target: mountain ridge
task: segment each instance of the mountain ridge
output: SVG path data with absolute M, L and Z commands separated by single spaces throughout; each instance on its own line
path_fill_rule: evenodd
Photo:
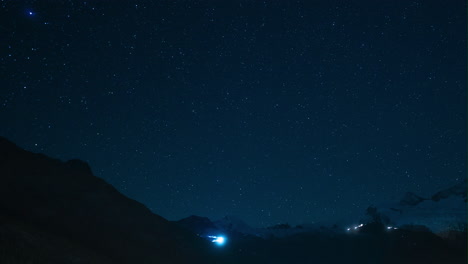
M 103 254 L 117 263 L 143 263 L 170 260 L 174 263 L 184 262 L 190 259 L 203 259 L 208 247 L 204 240 L 182 229 L 160 216 L 153 213 L 144 205 L 125 196 L 105 181 L 93 175 L 88 163 L 77 159 L 64 162 L 57 159 L 50 158 L 43 154 L 33 153 L 20 148 L 6 138 L 0 137 L 0 210 L 0 217 L 26 223 L 38 230 L 71 240 L 84 247 Z

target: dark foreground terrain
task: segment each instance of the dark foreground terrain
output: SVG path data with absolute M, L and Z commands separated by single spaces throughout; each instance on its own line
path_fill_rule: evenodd
M 298 234 L 290 237 L 280 238 L 261 239 L 252 237 L 233 241 L 223 249 L 226 259 L 231 263 L 409 263 L 466 263 L 466 233 L 458 234 L 458 238 L 451 238 L 453 241 L 445 240 L 427 231 L 418 231 L 398 230 L 390 232 L 372 230 L 374 231 L 364 231 L 358 234 L 337 234 L 325 232 L 308 233 Z
M 467 263 L 466 230 L 449 232 L 442 238 L 424 229 L 400 229 L 389 232 L 379 222 L 367 225 L 358 233 L 333 232 L 329 231 L 306 232 L 282 238 L 264 238 L 236 233 L 229 234 L 229 242 L 220 248 L 190 230 L 154 214 L 143 205 L 121 194 L 109 184 L 93 175 L 88 165 L 78 159 L 64 162 L 23 150 L 4 138 L 0 139 L 0 263 Z

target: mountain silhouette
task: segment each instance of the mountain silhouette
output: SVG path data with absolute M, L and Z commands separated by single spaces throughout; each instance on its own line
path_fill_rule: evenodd
M 184 228 L 192 232 L 203 236 L 212 235 L 219 235 L 217 234 L 221 231 L 209 218 L 193 215 L 190 216 L 177 221 L 175 221 L 175 223 Z
M 21 149 L 6 139 L 0 136 L 0 235 L 0 245 L 14 249 L 3 253 L 4 260 L 15 259 L 14 253 L 20 256 L 27 255 L 28 251 L 34 252 L 35 263 L 39 263 L 38 258 L 45 263 L 171 263 L 204 262 L 209 248 L 208 242 L 153 213 L 142 204 L 123 195 L 103 180 L 94 176 L 88 164 L 79 160 L 72 160 L 65 162 Z M 0 263 L 2 255 L 0 251 Z
M 424 199 L 412 194 L 407 195 L 404 205 L 395 204 L 396 211 L 388 209 L 402 224 L 409 222 L 430 227 L 422 230 L 400 228 L 389 230 L 381 223 L 369 223 L 381 225 L 379 231 L 351 232 L 304 227 L 294 228 L 286 224 L 278 225 L 274 228 L 252 228 L 235 216 L 227 216 L 213 222 L 206 217 L 192 216 L 175 222 L 171 222 L 153 213 L 142 204 L 123 195 L 103 180 L 93 175 L 90 166 L 81 160 L 70 160 L 65 162 L 21 149 L 7 139 L 0 137 L 0 263 L 73 264 L 216 263 L 365 263 L 466 263 L 466 224 L 455 235 L 439 236 L 431 232 L 437 226 L 429 224 L 452 213 L 455 220 L 466 219 L 465 200 L 461 185 L 441 191 L 430 199 Z M 226 234 L 228 243 L 220 247 L 214 246 L 206 236 Z
M 467 190 L 467 183 L 465 178 L 461 182 L 451 187 L 438 192 L 430 198 L 434 201 L 439 201 L 443 199 L 446 199 L 450 197 L 462 197 L 465 201 L 466 204 Z
M 466 189 L 466 179 L 451 187 L 443 189 L 437 192 L 429 198 L 424 198 L 410 192 L 406 193 L 404 197 L 398 202 L 389 203 L 378 206 L 378 210 L 380 214 L 389 220 L 389 224 L 400 226 L 424 226 L 433 232 L 439 234 L 451 231 L 459 231 L 465 228 L 467 216 Z
M 406 205 L 413 206 L 418 204 L 427 199 L 425 199 L 419 196 L 412 192 L 407 192 L 404 196 L 402 200 L 398 203 L 401 205 Z

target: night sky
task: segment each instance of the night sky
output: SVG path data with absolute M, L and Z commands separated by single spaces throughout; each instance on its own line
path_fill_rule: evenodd
M 369 205 L 398 200 L 408 191 L 428 195 L 461 181 L 467 174 L 466 103 L 467 93 L 466 2 L 461 0 L 445 1 L 144 1 L 29 1 L 1 0 L 0 8 L 0 134 L 26 149 L 64 160 L 79 158 L 89 162 L 95 175 L 106 180 L 124 194 L 143 203 L 154 212 L 170 220 L 176 220 L 193 214 L 215 218 L 233 214 L 255 227 L 287 222 L 293 224 L 360 217 Z

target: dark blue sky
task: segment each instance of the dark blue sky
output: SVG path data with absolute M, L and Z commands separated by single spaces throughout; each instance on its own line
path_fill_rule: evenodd
M 103 178 L 125 194 L 145 204 L 156 213 L 173 220 L 193 214 L 216 218 L 230 213 L 256 226 L 288 222 L 292 224 L 360 216 L 369 205 L 398 199 L 409 190 L 427 196 L 466 177 L 466 117 L 466 77 L 466 1 L 342 1 L 111 1 L 6 1 L 0 2 L 0 134 L 29 150 L 65 160 L 79 158 L 88 161 L 96 175 Z

